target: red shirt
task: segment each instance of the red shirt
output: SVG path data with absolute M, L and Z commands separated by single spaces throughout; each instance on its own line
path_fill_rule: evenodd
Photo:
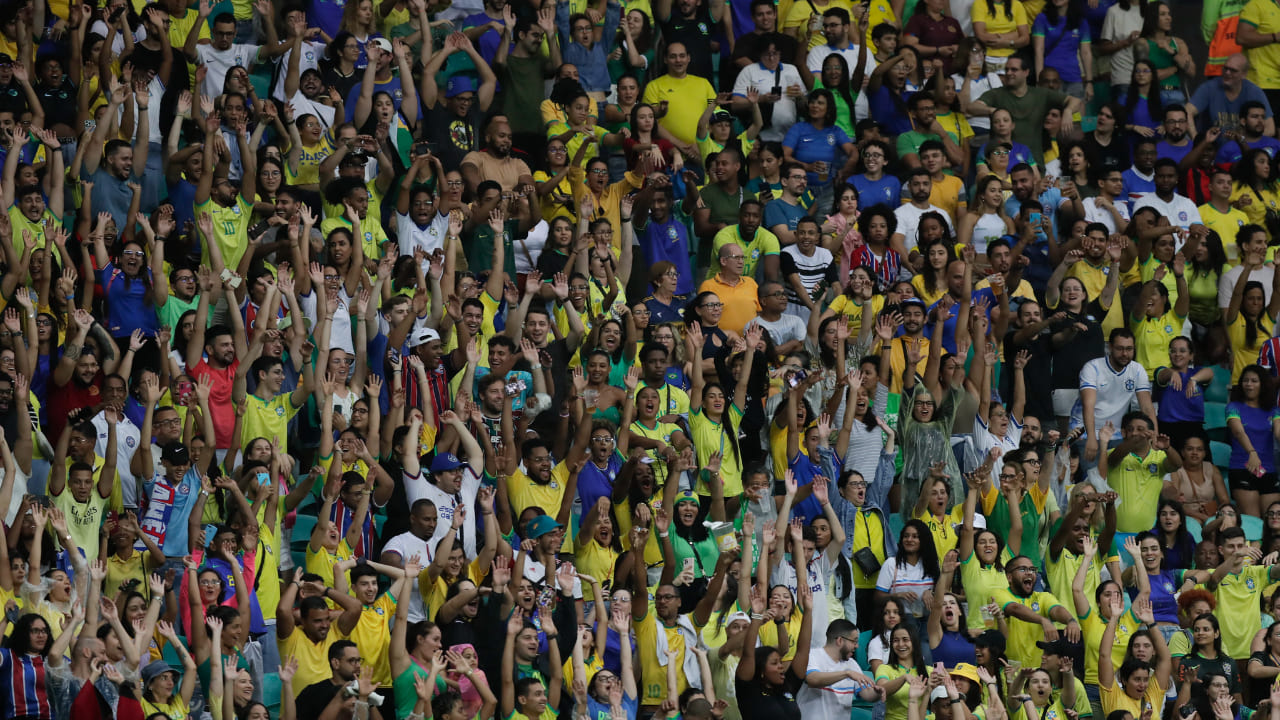
M 206 359 L 202 359 L 199 364 L 188 370 L 193 380 L 208 376 L 212 378 L 212 387 L 210 392 L 209 407 L 215 431 L 215 448 L 220 449 L 227 449 L 231 447 L 235 417 L 232 395 L 235 376 L 239 363 L 238 359 L 222 370 L 211 368 Z
M 51 383 L 52 392 L 49 393 L 46 408 L 45 428 L 50 438 L 59 438 L 67 422 L 69 414 L 74 410 L 99 404 L 102 400 L 101 388 L 105 377 L 100 370 L 88 386 L 81 385 L 74 376 L 64 385 L 58 386 Z

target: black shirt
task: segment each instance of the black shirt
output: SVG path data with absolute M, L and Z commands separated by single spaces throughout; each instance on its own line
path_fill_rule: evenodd
M 705 4 L 700 4 L 692 18 L 679 17 L 677 10 L 673 10 L 669 21 L 659 23 L 662 35 L 668 45 L 675 42 L 683 43 L 689 55 L 690 61 L 687 73 L 699 76 L 709 81 L 714 77 L 713 72 L 711 44 L 712 34 L 716 27 Z
M 330 679 L 326 679 L 305 687 L 296 699 L 296 707 L 297 717 L 304 718 L 318 718 L 342 687 L 336 684 Z
M 788 665 L 783 685 L 779 688 L 764 688 L 762 683 L 735 678 L 735 685 L 739 708 L 743 720 L 800 720 L 801 714 L 795 697 L 803 681 L 793 673 L 792 668 Z
M 35 89 L 46 117 L 46 126 L 51 128 L 57 124 L 64 124 L 74 128 L 77 112 L 77 89 L 65 76 L 60 86 L 50 88 L 40 84 L 36 85 Z
M 6 85 L 0 85 L 0 111 L 8 111 L 13 113 L 16 117 L 28 109 L 28 103 L 26 93 L 17 81 L 12 81 Z
M 1113 134 L 1111 141 L 1108 145 L 1104 146 L 1097 142 L 1093 133 L 1088 133 L 1084 142 L 1086 150 L 1090 157 L 1090 162 L 1096 164 L 1106 171 L 1116 170 L 1123 171 L 1129 168 L 1131 163 L 1127 141 L 1118 133 Z
M 481 140 L 480 124 L 484 113 L 478 109 L 478 103 L 473 103 L 467 116 L 459 116 L 444 105 L 442 100 L 433 108 L 426 112 L 426 124 L 427 140 L 434 145 L 433 153 L 440 157 L 445 169 L 455 169 L 460 167 L 462 159 L 467 153 L 480 149 Z
M 1024 370 L 1025 402 L 1023 417 L 1016 418 L 1021 422 L 1027 416 L 1045 419 L 1054 417 L 1052 401 L 1052 388 L 1041 379 L 1051 377 L 1051 352 L 1049 340 L 1050 333 L 1047 328 L 1025 343 L 1015 344 L 1013 338 L 1019 330 L 1015 328 L 1009 330 L 1004 339 L 1005 357 L 1009 359 L 1015 358 L 1020 350 L 1027 350 L 1031 355 Z M 1001 372 L 1001 397 L 1012 399 L 1013 371 Z
M 1060 342 L 1050 341 L 1053 352 L 1053 362 L 1052 375 L 1054 389 L 1079 389 L 1079 373 L 1086 363 L 1103 355 L 1105 343 L 1101 324 L 1107 313 L 1095 298 L 1084 306 L 1081 313 L 1073 313 L 1060 307 L 1051 310 L 1050 313 L 1065 312 L 1067 317 L 1050 327 L 1051 332 L 1057 333 L 1078 322 L 1088 326 L 1087 331 L 1080 331 Z

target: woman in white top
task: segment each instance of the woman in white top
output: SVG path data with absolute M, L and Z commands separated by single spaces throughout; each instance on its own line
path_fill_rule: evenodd
M 990 129 L 990 118 L 985 116 L 978 116 L 968 113 L 969 104 L 980 97 L 989 90 L 1003 87 L 1003 82 L 997 73 L 989 71 L 986 64 L 986 48 L 977 38 L 968 38 L 960 47 L 952 67 L 965 69 L 962 73 L 953 74 L 952 79 L 960 99 L 961 107 L 968 117 L 969 124 L 978 137 L 987 134 Z
M 939 562 L 931 530 L 919 519 L 911 519 L 906 522 L 899 535 L 898 552 L 896 556 L 885 559 L 876 582 L 875 600 L 881 603 L 890 598 L 898 600 L 906 612 L 920 619 L 925 615 L 925 592 L 931 590 L 939 575 Z
M 977 253 L 985 255 L 988 243 L 1005 235 L 1014 234 L 1015 230 L 1013 221 L 1006 215 L 1003 184 L 1000 178 L 992 173 L 981 178 L 977 184 L 972 207 L 960 222 L 957 237 L 959 244 L 972 244 Z

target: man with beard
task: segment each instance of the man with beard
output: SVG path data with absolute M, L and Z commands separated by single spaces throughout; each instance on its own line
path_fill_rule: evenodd
M 533 184 L 532 172 L 524 161 L 511 155 L 513 134 L 511 127 L 505 116 L 498 116 L 490 120 L 485 132 L 485 148 L 471 152 L 464 156 L 460 168 L 469 190 L 474 193 L 482 180 L 493 180 L 499 183 L 503 192 L 513 192 L 518 185 Z
M 1146 371 L 1140 364 L 1134 362 L 1135 342 L 1133 333 L 1123 327 L 1110 332 L 1107 356 L 1088 361 L 1080 371 L 1080 397 L 1072 411 L 1072 426 L 1084 424 L 1086 441 L 1084 460 L 1092 462 L 1100 450 L 1106 450 L 1106 444 L 1117 438 L 1101 438 L 1098 431 L 1107 423 L 1120 430 L 1126 439 L 1135 431 L 1129 427 L 1130 419 L 1126 413 L 1135 396 L 1140 409 L 1138 419 L 1149 425 L 1154 439 L 1156 411 L 1152 404 L 1150 386 Z M 1114 470 L 1126 456 L 1111 453 L 1109 467 Z M 1129 529 L 1121 528 L 1121 532 L 1136 532 L 1154 525 L 1154 515 L 1145 528 Z M 1176 452 L 1171 452 L 1171 458 L 1177 458 Z M 1176 464 L 1167 471 L 1178 469 Z
M 1031 559 L 1024 555 L 1017 555 L 1004 566 L 1009 589 L 998 591 L 993 597 L 1009 620 L 1007 649 L 1006 654 L 1011 661 L 1019 661 L 1026 667 L 1039 667 L 1042 651 L 1035 645 L 1039 639 L 1057 639 L 1059 631 L 1054 623 L 1066 624 L 1065 633 L 1068 642 L 1079 643 L 1081 638 L 1079 623 L 1052 593 L 1034 591 L 1038 576 L 1036 567 Z
M 344 709 L 349 709 L 350 717 L 355 717 L 355 703 L 363 704 L 366 709 L 366 717 L 370 720 L 380 719 L 381 715 L 375 707 L 369 706 L 369 696 L 378 689 L 372 678 L 375 662 L 371 657 L 366 665 L 355 642 L 343 639 L 332 643 L 328 649 L 328 661 L 333 676 L 305 686 L 297 696 L 296 705 L 298 717 L 311 718 L 335 718 L 345 715 Z M 344 690 L 354 682 L 358 686 L 354 698 Z M 326 597 L 341 595 L 336 590 L 326 591 Z M 282 642 L 282 652 L 286 643 Z
M 467 38 L 456 33 L 446 40 L 443 48 L 434 55 L 423 70 L 420 98 L 425 111 L 426 137 L 440 139 L 437 152 L 446 168 L 457 168 L 465 155 L 477 149 L 478 126 L 492 104 L 497 82 L 496 75 Z M 481 82 L 479 86 L 468 75 L 455 75 L 449 79 L 443 94 L 444 101 L 439 103 L 440 93 L 435 77 L 451 54 L 460 51 L 465 53 L 476 67 Z
M 1096 539 L 1098 547 L 1105 550 L 1094 555 L 1090 570 L 1085 573 L 1084 597 L 1094 599 L 1102 577 L 1102 570 L 1110 564 L 1114 575 L 1120 571 L 1119 559 L 1110 549 L 1116 534 L 1116 492 L 1098 495 L 1088 489 L 1073 494 L 1066 514 L 1051 539 L 1046 558 L 1046 572 L 1050 587 L 1060 596 L 1059 600 L 1074 617 L 1087 616 L 1090 611 L 1096 612 L 1098 608 L 1090 601 L 1090 607 L 1077 607 L 1072 589 L 1073 581 L 1086 558 L 1085 540 L 1092 537 L 1091 519 L 1097 503 L 1104 504 L 1104 524 Z M 1033 449 L 1029 454 L 1038 455 Z
M 1207 80 L 1199 84 L 1186 107 L 1198 132 L 1205 132 L 1212 127 L 1228 128 L 1241 124 L 1244 102 L 1261 102 L 1265 109 L 1265 134 L 1272 135 L 1276 132 L 1271 107 L 1263 90 L 1245 77 L 1251 65 L 1243 53 L 1238 53 L 1226 58 L 1221 75 Z
M 1161 217 L 1167 218 L 1174 227 L 1189 231 L 1194 225 L 1204 229 L 1198 209 L 1193 201 L 1177 192 L 1179 181 L 1178 167 L 1175 161 L 1169 158 L 1162 157 L 1155 162 L 1154 177 L 1155 192 L 1146 194 L 1133 204 L 1133 213 L 1145 207 L 1155 208 Z M 1180 244 L 1180 249 L 1186 257 L 1194 257 L 1199 242 L 1198 233 L 1195 239 L 1187 240 Z
M 1189 131 L 1189 122 L 1186 108 L 1182 105 L 1169 105 L 1164 108 L 1164 112 L 1162 128 L 1164 139 L 1157 144 L 1157 153 L 1159 157 L 1172 159 L 1180 163 L 1183 159 L 1194 147 L 1194 143 Z
M 111 123 L 104 122 L 99 124 L 89 142 L 82 162 L 81 177 L 94 183 L 90 209 L 92 218 L 103 212 L 110 213 L 116 226 L 121 229 L 125 226 L 132 200 L 132 190 L 128 183 L 142 183 L 150 152 L 148 143 L 138 143 L 136 152 L 128 141 L 116 138 L 108 141 L 106 132 Z M 149 113 L 145 111 L 152 99 L 145 92 L 137 96 L 138 104 L 137 137 L 145 137 L 150 127 Z M 108 117 L 113 116 L 127 99 L 126 90 L 122 89 L 108 97 Z M 206 146 L 204 152 L 206 159 L 211 156 L 210 147 Z M 205 174 L 212 177 L 206 163 Z
M 436 206 L 437 198 L 427 186 L 415 186 L 414 182 L 421 171 L 431 167 L 433 158 L 429 152 L 419 155 L 416 147 L 411 153 L 411 166 L 403 177 L 397 199 L 395 218 L 400 255 L 414 255 L 418 248 L 429 254 L 444 247 L 447 238 L 457 238 L 462 228 L 461 218 L 452 224 L 450 214 L 437 212 Z M 429 261 L 424 260 L 421 269 L 425 272 L 429 267 Z
M 903 259 L 908 259 L 910 254 L 915 253 L 918 240 L 918 227 L 921 216 L 930 211 L 939 213 L 947 223 L 949 233 L 954 236 L 955 228 L 950 215 L 942 208 L 932 204 L 930 198 L 932 191 L 932 180 L 930 172 L 921 166 L 911 172 L 907 183 L 907 187 L 911 200 L 895 208 L 894 213 L 897 220 L 897 228 L 890 240 L 890 246 L 898 252 Z
M 831 620 L 826 629 L 825 646 L 810 651 L 806 678 L 795 699 L 804 717 L 825 718 L 841 717 L 850 711 L 854 695 L 866 701 L 877 702 L 882 696 L 881 688 L 865 675 L 854 657 L 858 648 L 859 628 L 846 619 Z M 750 619 L 745 613 L 739 612 L 727 619 L 726 625 L 738 619 Z
M 197 216 L 208 214 L 211 221 L 212 236 L 205 235 L 202 259 L 219 274 L 225 268 L 237 268 L 249 246 L 247 232 L 251 219 L 257 180 L 256 155 L 248 149 L 248 137 L 243 127 L 235 132 L 235 140 L 239 148 L 243 171 L 240 187 L 236 188 L 226 176 L 214 177 L 220 158 L 230 154 L 222 135 L 215 135 L 204 149 L 205 166 L 194 196 L 194 208 Z M 219 252 L 215 255 L 209 249 L 215 243 Z
M 775 236 L 781 245 L 789 245 L 795 242 L 794 231 L 799 220 L 809 214 L 802 200 L 807 190 L 808 174 L 800 164 L 792 162 L 782 164 L 780 176 L 782 191 L 781 197 L 768 202 L 764 210 L 764 224 Z M 775 270 L 774 279 L 778 277 Z
M 902 334 L 893 338 L 889 349 L 891 370 L 889 380 L 889 393 L 901 393 L 903 382 L 902 378 L 907 366 L 906 344 L 911 343 L 918 353 L 920 358 L 916 372 L 924 374 L 931 341 L 924 335 L 924 327 L 927 311 L 925 303 L 917 298 L 907 298 L 898 305 Z
M 72 316 L 72 327 L 68 329 L 62 355 L 53 371 L 49 389 L 45 428 L 47 436 L 59 437 L 72 411 L 82 408 L 96 406 L 101 400 L 104 377 L 98 358 L 93 350 L 86 347 L 85 342 L 94 322 L 93 315 L 79 308 Z
M 1062 108 L 1061 132 L 1070 134 L 1073 127 L 1072 118 L 1075 113 L 1083 113 L 1084 108 L 1081 100 L 1059 92 L 1029 85 L 1028 80 L 1031 71 L 1029 59 L 1016 55 L 1007 60 L 1002 76 L 1004 83 L 1003 87 L 989 90 L 979 98 L 971 102 L 967 112 L 971 116 L 990 116 L 996 109 L 1006 109 L 1014 120 L 1013 140 L 1029 147 L 1037 164 L 1043 164 L 1043 129 L 1045 118 L 1050 108 Z
M 131 470 L 134 453 L 140 442 L 140 429 L 124 411 L 129 397 L 126 381 L 122 376 L 113 373 L 105 376 L 103 380 L 100 411 L 91 419 L 96 431 L 95 453 L 106 458 L 111 443 L 109 430 L 113 430 L 118 439 L 115 466 L 118 470 L 124 506 L 128 508 L 138 508 L 140 500 L 137 490 L 138 482 Z M 152 371 L 143 371 L 140 386 L 144 388 L 153 383 L 158 384 L 158 377 Z M 142 480 L 150 475 L 144 474 Z
M 224 325 L 215 325 L 206 331 L 198 321 L 187 350 L 188 372 L 197 381 L 208 376 L 211 385 L 209 407 L 215 430 L 215 447 L 222 452 L 231 447 L 234 422 L 233 388 L 240 357 L 247 353 L 242 325 L 238 320 L 239 312 L 232 312 L 232 316 L 239 332 L 233 332 L 232 328 Z
M 1222 166 L 1231 166 L 1238 162 L 1246 151 L 1253 149 L 1264 149 L 1272 159 L 1280 152 L 1280 140 L 1265 134 L 1266 122 L 1266 108 L 1259 102 L 1250 102 L 1243 103 L 1240 110 L 1240 124 L 1238 129 L 1225 131 L 1221 137 L 1221 143 L 1215 158 L 1215 164 Z

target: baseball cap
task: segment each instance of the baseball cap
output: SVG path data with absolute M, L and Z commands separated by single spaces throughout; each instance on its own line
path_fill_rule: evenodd
M 0 65 L 12 65 L 13 61 L 12 57 L 8 54 L 4 53 L 0 53 Z
M 475 83 L 471 77 L 464 75 L 456 75 L 448 79 L 445 95 L 446 98 L 452 98 L 460 94 L 468 92 L 476 92 Z
M 561 525 L 548 515 L 540 515 L 533 518 L 526 527 L 526 535 L 528 539 L 537 539 L 553 531 L 562 527 Z
M 739 620 L 750 622 L 751 618 L 746 612 L 740 611 L 736 611 L 725 618 L 724 626 L 726 627 Z
M 434 340 L 439 340 L 440 336 L 436 330 L 428 327 L 421 327 L 415 329 L 410 336 L 408 343 L 410 348 L 416 347 L 425 344 Z
M 436 473 L 455 470 L 465 465 L 453 453 L 445 452 L 436 455 L 431 464 L 430 469 L 430 473 Z
M 186 465 L 190 464 L 190 457 L 189 452 L 186 446 L 180 442 L 175 441 L 167 444 L 162 448 L 161 455 L 162 462 L 166 462 L 172 465 Z
M 948 696 L 948 691 L 946 687 L 941 685 L 934 688 L 930 694 L 929 700 L 931 704 L 932 702 L 941 699 L 946 699 Z
M 375 38 L 369 43 L 386 53 L 392 53 L 392 46 L 389 40 L 385 38 Z
M 1042 640 L 1036 642 L 1036 646 L 1042 650 L 1047 655 L 1069 656 L 1072 654 L 1071 649 L 1071 644 L 1061 637 L 1056 640 Z
M 711 123 L 724 122 L 728 122 L 732 123 L 734 119 L 731 113 L 722 109 L 717 109 L 712 115 L 710 121 Z
M 917 306 L 927 311 L 927 307 L 923 300 L 914 297 L 901 300 L 899 304 L 901 309 L 904 309 L 909 306 Z

